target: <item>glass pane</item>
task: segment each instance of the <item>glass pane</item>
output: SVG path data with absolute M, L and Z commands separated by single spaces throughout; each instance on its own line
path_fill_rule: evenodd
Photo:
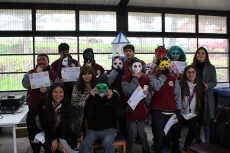
M 48 53 L 46 54 L 53 53 L 58 53 L 58 47 L 61 43 L 65 43 L 69 44 L 70 48 L 70 53 L 77 53 L 78 48 L 77 45 L 77 37 L 35 37 L 35 52 L 36 54 L 41 53 Z
M 60 58 L 60 55 L 48 55 L 49 59 L 49 63 L 50 65 L 55 61 Z M 36 65 L 36 60 L 35 63 Z M 37 56 L 36 57 L 37 59 Z
M 199 15 L 199 33 L 213 33 L 226 34 L 227 32 L 227 17 L 223 16 L 211 16 Z
M 228 39 L 215 39 L 203 38 L 199 38 L 198 41 L 198 46 L 200 47 L 204 47 L 210 52 L 228 52 L 229 48 L 228 50 Z
M 116 37 L 79 37 L 79 43 L 80 53 L 83 53 L 85 49 L 90 48 L 92 48 L 95 53 L 111 52 L 112 55 L 112 44 L 111 44 L 115 38 Z
M 31 10 L 20 10 L 4 9 L 0 9 L 0 30 L 11 31 L 31 31 L 32 29 L 32 15 Z
M 229 70 L 227 69 L 216 69 L 217 81 L 218 82 L 229 82 Z
M 164 41 L 165 47 L 169 49 L 169 48 L 173 46 L 177 46 L 181 47 L 184 51 L 185 52 L 194 52 L 194 54 L 197 49 L 197 39 L 195 38 L 164 38 Z
M 135 54 L 135 58 L 136 57 L 141 60 L 145 62 L 147 64 L 151 62 L 152 62 L 153 59 L 155 55 L 155 50 L 154 48 L 154 52 L 150 54 Z
M 195 15 L 191 15 L 177 14 L 165 14 L 165 32 L 182 32 L 191 33 L 195 33 Z
M 209 57 L 211 64 L 215 65 L 215 67 L 228 67 L 229 65 L 229 58 L 228 54 L 209 54 Z
M 102 11 L 79 11 L 80 21 L 80 31 L 116 31 L 116 12 Z
M 161 13 L 146 13 L 132 12 L 128 12 L 128 31 L 136 31 L 153 32 L 161 32 L 162 30 L 162 18 Z
M 73 10 L 36 10 L 36 30 L 41 31 L 60 31 L 58 30 L 67 31 L 72 31 L 76 30 L 75 17 L 75 11 Z
M 13 56 L 12 55 L 10 56 L 0 56 L 1 61 L 0 66 L 0 72 L 27 72 L 33 68 L 33 56 L 31 55 L 14 56 Z
M 162 45 L 163 43 L 163 39 L 161 38 L 156 38 L 158 37 L 154 38 L 140 37 L 128 37 L 128 38 L 132 45 L 133 44 L 135 48 L 135 53 L 138 53 L 151 52 L 155 53 L 155 49 L 156 49 L 158 45 Z
M 0 74 L 0 91 L 4 91 L 17 90 L 28 90 L 26 89 L 22 86 L 22 80 L 25 73 L 21 73 L 19 74 Z
M 105 70 L 111 70 L 112 63 L 112 59 L 110 57 L 112 56 L 112 52 L 111 55 L 111 56 L 107 54 L 94 54 L 94 58 L 97 64 L 101 65 Z M 80 54 L 80 63 L 82 67 L 84 63 L 82 62 L 84 62 L 83 58 L 83 54 Z
M 31 37 L 0 37 L 0 54 L 28 54 L 33 53 L 33 38 Z
M 191 65 L 193 63 L 193 59 L 195 54 L 195 51 L 194 54 L 186 54 L 186 62 L 189 64 L 187 65 Z

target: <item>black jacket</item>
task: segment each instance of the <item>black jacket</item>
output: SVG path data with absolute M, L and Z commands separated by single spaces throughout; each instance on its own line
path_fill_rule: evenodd
M 88 128 L 94 130 L 103 130 L 109 128 L 117 128 L 117 120 L 116 122 L 117 117 L 122 117 L 124 112 L 122 103 L 120 98 L 118 94 L 117 93 L 113 91 L 113 94 L 111 98 L 107 100 L 107 96 L 101 97 L 97 94 L 94 96 L 90 95 L 86 101 L 85 108 L 85 116 L 87 120 L 88 118 Z

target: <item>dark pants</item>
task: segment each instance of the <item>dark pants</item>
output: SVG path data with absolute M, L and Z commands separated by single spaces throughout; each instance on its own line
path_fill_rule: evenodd
M 184 147 L 186 148 L 187 146 L 192 145 L 193 140 L 194 140 L 199 133 L 199 126 L 196 124 L 198 124 L 197 121 L 197 117 L 194 117 L 192 118 L 186 121 L 188 121 L 188 133 L 185 139 Z M 180 132 L 181 132 L 183 120 L 185 120 L 183 116 L 181 116 L 180 118 L 179 116 L 179 121 L 178 126 L 180 130 Z
M 119 131 L 122 136 L 127 140 L 127 136 L 128 134 L 127 129 L 126 120 L 123 116 L 118 118 L 119 127 Z
M 37 108 L 35 108 L 29 107 L 29 111 L 26 119 L 27 123 L 27 127 L 29 138 L 30 138 L 33 133 L 34 121 L 37 115 Z M 30 140 L 29 139 L 32 150 L 40 150 L 41 146 L 41 144 L 39 143 L 32 143 L 30 142 L 34 140 Z
M 154 128 L 153 127 L 154 132 L 153 133 L 155 137 L 154 140 L 154 152 L 157 153 L 161 153 L 165 145 L 166 140 L 166 136 L 165 135 L 164 130 L 163 130 L 167 122 L 171 116 L 172 115 L 166 115 L 162 113 L 162 111 L 157 110 L 153 110 L 152 113 L 153 116 L 152 116 Z M 179 135 L 178 122 L 171 127 L 172 137 L 173 146 L 172 147 L 172 153 L 182 153 L 180 152 L 179 141 Z

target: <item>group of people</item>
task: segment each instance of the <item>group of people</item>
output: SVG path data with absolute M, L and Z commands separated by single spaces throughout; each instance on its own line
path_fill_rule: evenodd
M 184 144 L 185 147 L 194 143 L 201 143 L 200 132 L 202 126 L 205 132 L 205 142 L 209 142 L 209 118 L 214 117 L 214 99 L 212 90 L 217 84 L 215 67 L 210 63 L 208 53 L 206 49 L 202 47 L 198 48 L 194 56 L 193 63 L 185 68 L 183 75 L 179 72 L 174 62 L 170 61 L 179 61 L 186 62 L 186 57 L 184 51 L 178 46 L 173 46 L 167 51 L 164 46 L 158 46 L 155 50 L 155 55 L 152 62 L 146 65 L 145 62 L 135 57 L 135 49 L 133 45 L 126 45 L 123 49 L 126 60 L 119 56 L 112 57 L 111 69 L 105 73 L 104 68 L 95 62 L 93 49 L 89 48 L 85 50 L 83 54 L 84 62 L 83 66 L 69 54 L 69 45 L 65 43 L 61 43 L 58 47 L 60 58 L 49 66 L 49 57 L 45 54 L 41 54 L 37 56 L 37 66 L 24 75 L 22 82 L 23 86 L 27 89 L 27 102 L 29 109 L 27 120 L 27 126 L 31 147 L 34 153 L 39 153 L 42 145 L 45 149 L 45 153 L 63 152 L 63 146 L 59 144 L 59 139 L 65 139 L 72 149 L 76 149 L 78 141 L 82 141 L 79 149 L 79 153 L 90 153 L 92 145 L 96 140 L 100 140 L 102 144 L 103 152 L 108 153 L 116 152 L 113 143 L 118 129 L 122 136 L 126 139 L 127 147 L 126 146 L 127 153 L 133 153 L 134 149 L 135 139 L 139 139 L 142 145 L 142 153 L 149 153 L 150 151 L 145 130 L 145 122 L 150 114 L 152 118 L 152 130 L 154 143 L 151 147 L 155 153 L 162 153 L 168 141 L 172 144 L 172 153 L 180 153 L 179 140 L 183 121 L 187 119 L 188 127 L 188 132 Z M 42 72 L 48 70 L 51 84 L 51 87 L 47 87 L 41 86 L 40 89 L 31 89 L 29 78 L 29 74 Z M 79 78 L 77 82 L 64 82 L 61 72 L 64 67 L 81 67 Z M 142 89 L 146 97 L 141 100 L 133 110 L 127 102 L 139 85 Z M 179 122 L 170 127 L 170 131 L 166 136 L 163 130 L 168 120 L 175 113 Z M 89 123 L 87 129 L 85 127 L 85 122 Z

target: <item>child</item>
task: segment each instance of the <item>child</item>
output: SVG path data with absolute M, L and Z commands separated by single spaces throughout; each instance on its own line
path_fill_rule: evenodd
M 154 127 L 153 130 L 155 138 L 154 139 L 154 152 L 157 153 L 161 153 L 164 146 L 165 138 L 165 134 L 163 130 L 169 118 L 175 113 L 176 113 L 177 117 L 180 117 L 181 113 L 182 104 L 181 99 L 181 90 L 177 79 L 173 75 L 169 74 L 169 68 L 170 66 L 169 59 L 165 57 L 164 57 L 157 59 L 157 64 L 159 71 L 158 73 L 154 73 L 150 76 L 149 77 L 151 86 L 154 91 L 154 95 L 153 95 L 151 104 L 152 110 L 152 115 L 153 123 L 152 123 Z M 179 146 L 179 140 L 177 124 L 175 124 L 171 127 L 172 133 L 172 137 L 173 145 L 172 152 L 175 153 L 180 153 Z
M 149 85 L 149 79 L 143 75 L 142 74 L 142 65 L 140 60 L 136 58 L 133 58 L 129 63 L 129 69 L 132 73 L 127 75 L 123 77 L 122 83 L 122 87 L 124 96 L 124 102 L 126 106 L 125 108 L 125 112 L 124 116 L 126 120 L 128 134 L 127 141 L 127 153 L 133 153 L 133 149 L 136 136 L 138 132 L 138 134 L 141 140 L 143 153 L 150 153 L 150 149 L 148 145 L 147 138 L 147 136 L 144 129 L 145 125 L 145 121 L 147 118 L 149 113 L 148 108 L 147 101 L 149 102 L 151 98 L 151 94 L 150 96 L 149 93 L 148 89 L 144 90 L 144 94 L 148 95 L 146 98 L 141 100 L 133 111 L 127 103 L 128 100 L 139 85 L 140 85 L 143 89 L 144 85 Z

